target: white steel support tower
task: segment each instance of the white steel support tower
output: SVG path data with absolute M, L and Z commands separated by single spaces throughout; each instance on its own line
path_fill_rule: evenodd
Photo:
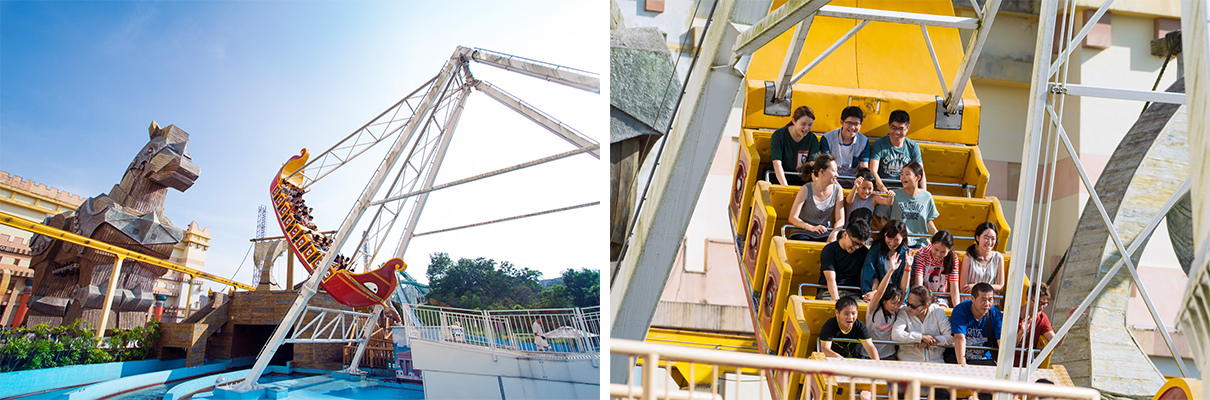
M 319 289 L 321 278 L 329 272 L 334 257 L 355 232 L 363 232 L 352 248 L 351 260 L 365 259 L 367 270 L 391 236 L 396 220 L 407 221 L 393 255 L 402 258 L 430 192 L 582 153 L 599 158 L 599 146 L 597 142 L 498 88 L 474 78 L 469 69 L 470 62 L 478 62 L 590 92 L 599 93 L 599 78 L 593 73 L 481 49 L 458 47 L 438 75 L 327 150 L 314 157 L 297 174 L 302 174 L 304 190 L 379 144 L 393 140 L 391 146 L 336 233 L 329 251 L 324 255 L 261 352 L 246 379 L 229 384 L 222 389 L 243 392 L 259 389 L 257 382 L 280 345 L 284 343 L 361 343 L 351 364 L 344 372 L 359 374 L 358 364 L 384 305 L 374 305 L 372 313 L 326 309 L 307 305 Z M 527 163 L 436 186 L 435 180 L 468 96 L 472 89 L 478 89 L 574 145 L 576 149 Z M 364 226 L 359 224 L 368 212 L 371 216 Z
M 794 35 L 777 80 L 775 101 L 784 101 L 794 84 L 803 79 L 807 73 L 870 22 L 919 25 L 929 49 L 933 46 L 925 27 L 936 26 L 972 30 L 961 65 L 953 77 L 943 75 L 936 56 L 932 56 L 938 79 L 938 97 L 946 114 L 954 114 L 961 105 L 961 96 L 970 77 L 1000 5 L 1000 0 L 990 0 L 982 7 L 972 0 L 977 17 L 969 18 L 827 5 L 831 0 L 790 0 L 750 27 L 729 22 L 735 8 L 735 0 L 719 0 L 706 26 L 700 52 L 694 61 L 671 132 L 664 139 L 666 148 L 650 184 L 651 190 L 628 239 L 627 252 L 622 254 L 611 283 L 611 337 L 640 341 L 644 340 L 663 288 L 668 278 L 680 243 L 685 234 L 693 208 L 685 205 L 696 203 L 705 182 L 709 163 L 718 147 L 730 108 L 739 93 L 748 61 L 753 53 L 787 31 L 793 31 Z M 812 22 L 817 15 L 862 21 L 801 70 L 794 71 Z M 611 366 L 611 382 L 620 383 L 625 379 L 625 359 L 614 357 Z
M 1206 0 L 1183 1 L 1181 18 L 1185 66 L 1185 93 L 1162 92 L 1071 84 L 1066 81 L 1071 63 L 1080 61 L 1071 55 L 1095 24 L 1089 23 L 1073 35 L 1075 2 L 1063 0 L 1044 0 L 1041 5 L 1028 112 L 1028 121 L 1022 158 L 1022 173 L 1011 249 L 1013 253 L 1007 285 L 1004 321 L 1018 321 L 1025 296 L 1031 296 L 1036 308 L 1039 293 L 1014 289 L 1022 287 L 1028 265 L 1043 265 L 1056 161 L 1060 151 L 1065 151 L 1072 160 L 1092 203 L 1109 233 L 1113 248 L 1120 257 L 1108 272 L 1101 274 L 1095 286 L 1057 331 L 1056 336 L 1036 355 L 1031 354 L 1027 373 L 1011 376 L 1012 352 L 1000 352 L 996 376 L 1000 379 L 1026 379 L 1057 346 L 1123 267 L 1129 274 L 1182 374 L 1187 376 L 1188 370 L 1154 305 L 1130 255 L 1135 254 L 1181 196 L 1192 188 L 1195 207 L 1194 226 L 1198 236 L 1197 258 L 1190 273 L 1191 290 L 1186 299 L 1186 307 L 1178 319 L 1201 366 L 1206 366 L 1207 308 L 1205 303 L 1207 231 L 1205 208 L 1207 187 L 1206 113 L 1207 80 Z M 1186 104 L 1193 176 L 1185 178 L 1176 191 L 1129 244 L 1123 240 L 1121 229 L 1109 215 L 1063 126 L 1063 106 L 1066 96 L 1085 96 L 1157 103 Z M 1005 323 L 1000 336 L 1000 343 L 1017 343 L 1016 325 Z M 1087 21 L 1097 21 L 1108 11 L 1114 0 L 1106 0 Z M 1042 281 L 1041 268 L 1036 268 L 1028 278 L 1032 282 Z M 1058 55 L 1052 60 L 1052 45 L 1058 40 Z M 1057 20 L 1056 15 L 1066 14 L 1067 20 Z M 1057 28 L 1066 34 L 1056 38 Z
M 1210 345 L 1205 338 L 1210 338 L 1210 126 L 1206 117 L 1210 107 L 1210 36 L 1210 0 L 1184 0 L 1181 7 L 1182 49 L 1184 64 L 1186 91 L 1189 95 L 1186 105 L 1188 112 L 1188 128 L 1192 161 L 1192 195 L 1195 256 L 1189 275 L 1189 286 L 1184 295 L 1184 307 L 1178 311 L 1177 324 L 1190 339 L 1189 344 L 1200 372 L 1210 371 Z M 1210 399 L 1210 394 L 1203 388 L 1201 395 L 1202 399 Z

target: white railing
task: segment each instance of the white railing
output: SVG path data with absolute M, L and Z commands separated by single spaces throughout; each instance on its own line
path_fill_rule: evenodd
M 409 338 L 430 341 L 449 342 L 483 347 L 493 352 L 504 350 L 550 354 L 600 354 L 600 307 L 580 309 L 502 310 L 484 311 L 403 304 L 403 313 L 409 316 L 403 319 Z
M 819 399 L 821 395 L 828 400 L 833 400 L 839 385 L 847 385 L 848 400 L 860 399 L 863 391 L 878 393 L 878 386 L 882 385 L 891 398 L 898 398 L 901 390 L 905 390 L 907 399 L 935 398 L 935 394 L 944 391 L 949 393 L 951 399 L 958 399 L 958 391 L 986 394 L 1007 394 L 1014 399 L 1049 399 L 1100 400 L 1100 393 L 1093 389 L 972 377 L 968 374 L 951 374 L 890 368 L 891 363 L 882 364 L 868 360 L 833 360 L 825 361 L 725 351 L 633 341 L 613 338 L 610 342 L 610 354 L 628 356 L 626 384 L 610 384 L 610 397 L 616 399 L 723 399 L 719 391 L 721 370 L 736 374 L 736 381 L 743 380 L 745 374 L 766 378 L 767 371 L 773 371 L 783 383 L 790 374 L 796 373 L 808 376 L 807 388 L 798 393 L 793 393 L 788 384 L 783 384 L 774 398 L 786 400 L 790 398 Z M 695 365 L 713 366 L 710 387 L 699 387 L 694 376 L 683 377 L 688 385 L 687 390 L 676 388 L 670 375 L 659 368 L 660 363 L 686 362 L 692 372 Z M 822 394 L 809 390 L 815 375 L 825 376 L 827 385 Z M 641 376 L 635 376 L 635 369 L 641 358 L 643 367 Z M 928 364 L 941 367 L 949 364 Z M 900 365 L 920 364 L 904 362 Z M 980 367 L 962 366 L 967 369 Z

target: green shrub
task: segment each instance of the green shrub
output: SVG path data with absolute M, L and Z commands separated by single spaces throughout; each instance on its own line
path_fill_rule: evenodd
M 144 326 L 128 330 L 110 330 L 110 336 L 104 339 L 104 346 L 97 347 L 96 332 L 82 325 L 79 319 L 71 324 L 53 327 L 40 325 L 0 332 L 0 372 L 48 368 L 72 365 L 101 363 L 117 361 L 131 361 L 147 359 L 153 356 L 155 343 L 160 339 L 162 332 L 159 321 L 152 321 Z

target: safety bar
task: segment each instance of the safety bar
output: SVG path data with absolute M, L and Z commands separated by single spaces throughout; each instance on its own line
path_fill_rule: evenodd
M 828 287 L 825 285 L 809 283 L 801 283 L 798 288 L 798 295 L 803 297 L 803 287 L 826 288 Z M 858 287 L 846 286 L 837 286 L 838 289 L 859 290 L 862 289 Z M 949 295 L 949 292 L 931 292 L 935 295 Z M 1005 297 L 1002 295 L 995 295 L 994 293 L 993 298 L 996 299 L 1002 299 Z M 970 293 L 960 293 L 959 296 L 964 297 L 970 297 Z
M 943 186 L 948 187 L 958 187 L 964 189 L 967 198 L 972 197 L 972 190 L 977 188 L 977 184 L 938 182 L 930 182 L 929 185 Z M 838 180 L 853 181 L 858 177 L 847 175 L 837 175 Z M 773 183 L 772 174 L 773 170 L 767 170 L 765 173 L 765 181 Z M 897 179 L 881 179 L 885 183 L 897 183 L 902 185 L 902 181 Z M 785 171 L 783 173 L 787 175 L 801 176 L 801 173 Z
M 922 233 L 908 233 L 908 237 L 913 238 L 924 238 L 928 239 L 933 238 L 932 234 Z M 794 224 L 786 224 L 782 226 L 782 238 L 789 238 L 790 236 L 787 232 L 788 228 L 795 227 Z M 973 240 L 976 238 L 972 236 L 959 236 L 958 237 L 956 233 L 952 238 L 959 239 Z M 846 232 L 845 228 L 841 227 L 840 230 L 842 232 Z M 880 232 L 882 231 L 870 231 L 871 234 Z
M 871 340 L 872 343 L 877 344 L 900 345 L 914 345 L 918 343 L 906 342 L 899 342 L 887 340 Z M 984 350 L 999 351 L 999 348 L 982 346 L 971 346 L 969 345 L 964 348 L 975 350 Z M 834 338 L 831 342 L 859 343 L 860 341 L 856 339 L 840 338 Z M 1016 351 L 1031 351 L 1038 354 L 1042 349 L 1035 349 L 1015 348 Z M 952 348 L 954 346 L 949 346 L 935 345 L 934 347 Z M 817 351 L 819 349 L 818 342 L 816 344 Z

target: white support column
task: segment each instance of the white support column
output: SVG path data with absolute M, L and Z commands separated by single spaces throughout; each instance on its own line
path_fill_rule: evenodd
M 649 195 L 629 241 L 629 250 L 624 255 L 611 282 L 610 331 L 613 338 L 640 340 L 645 338 L 660 295 L 668 278 L 680 243 L 685 234 L 692 212 L 723 134 L 730 108 L 739 92 L 743 79 L 740 73 L 729 67 L 735 56 L 730 50 L 739 35 L 738 27 L 728 22 L 736 0 L 722 0 L 717 6 L 714 19 L 709 23 L 699 58 L 689 76 L 685 94 L 675 119 L 674 129 L 665 137 L 666 147 L 657 167 Z M 611 382 L 621 383 L 625 380 L 627 364 L 625 356 L 615 355 L 611 365 Z
M 597 74 L 585 71 L 549 63 L 482 49 L 467 50 L 473 60 L 502 69 L 594 93 L 600 93 L 600 80 Z
M 1023 297 L 1022 290 L 1017 290 L 1024 281 L 1024 276 L 1031 233 L 1037 173 L 1042 145 L 1043 132 L 1048 115 L 1046 110 L 1051 46 L 1054 34 L 1057 0 L 1043 0 L 1039 10 L 1040 19 L 1036 43 L 1027 119 L 1029 123 L 1025 132 L 1022 160 L 1022 173 L 1018 196 L 1016 216 L 1014 222 L 1011 248 L 1014 255 L 1011 259 L 1005 293 L 1005 321 L 1018 321 Z M 997 360 L 995 379 L 1010 379 L 1015 351 L 1001 351 Z M 999 337 L 1002 348 L 1015 348 L 1018 327 L 1011 323 L 1003 324 Z
M 415 132 L 419 120 L 429 113 L 437 96 L 450 80 L 452 75 L 462 62 L 456 53 L 446 64 L 415 113 L 405 132 L 400 133 L 381 166 L 376 172 L 341 226 L 330 249 L 339 249 L 344 245 L 354 227 L 368 208 L 372 198 L 381 186 L 389 171 L 392 170 L 404 146 Z M 288 332 L 302 313 L 310 299 L 317 292 L 320 281 L 329 271 L 336 251 L 329 251 L 321 260 L 319 266 L 300 289 L 299 294 L 265 346 L 260 353 L 256 362 L 245 379 L 228 387 L 237 392 L 248 392 L 260 387 L 257 382 Z
M 359 346 L 349 366 L 340 372 L 359 375 L 365 375 L 366 373 L 358 368 L 361 360 L 374 332 L 374 328 L 384 308 L 382 304 L 375 304 L 371 315 L 364 326 L 364 337 Z
M 1178 312 L 1177 323 L 1187 338 L 1200 338 L 1204 340 L 1189 340 L 1190 348 L 1199 369 L 1204 374 L 1210 370 L 1210 344 L 1203 339 L 1210 336 L 1210 126 L 1207 122 L 1207 114 L 1210 110 L 1210 28 L 1210 0 L 1182 0 L 1181 5 L 1182 51 L 1187 96 L 1188 130 L 1192 163 L 1192 214 L 1195 254 L 1189 276 L 1189 285 L 1184 295 L 1184 305 Z M 1202 389 L 1201 399 L 1210 399 L 1210 390 Z
M 426 176 L 421 189 L 431 189 L 440 169 L 441 165 L 454 133 L 470 91 L 469 87 L 464 87 L 460 97 L 453 110 L 447 119 L 442 138 Z M 424 193 L 419 196 L 404 228 L 403 235 L 393 257 L 402 259 L 411 240 L 414 236 L 414 231 L 421 213 L 426 204 L 429 193 Z

